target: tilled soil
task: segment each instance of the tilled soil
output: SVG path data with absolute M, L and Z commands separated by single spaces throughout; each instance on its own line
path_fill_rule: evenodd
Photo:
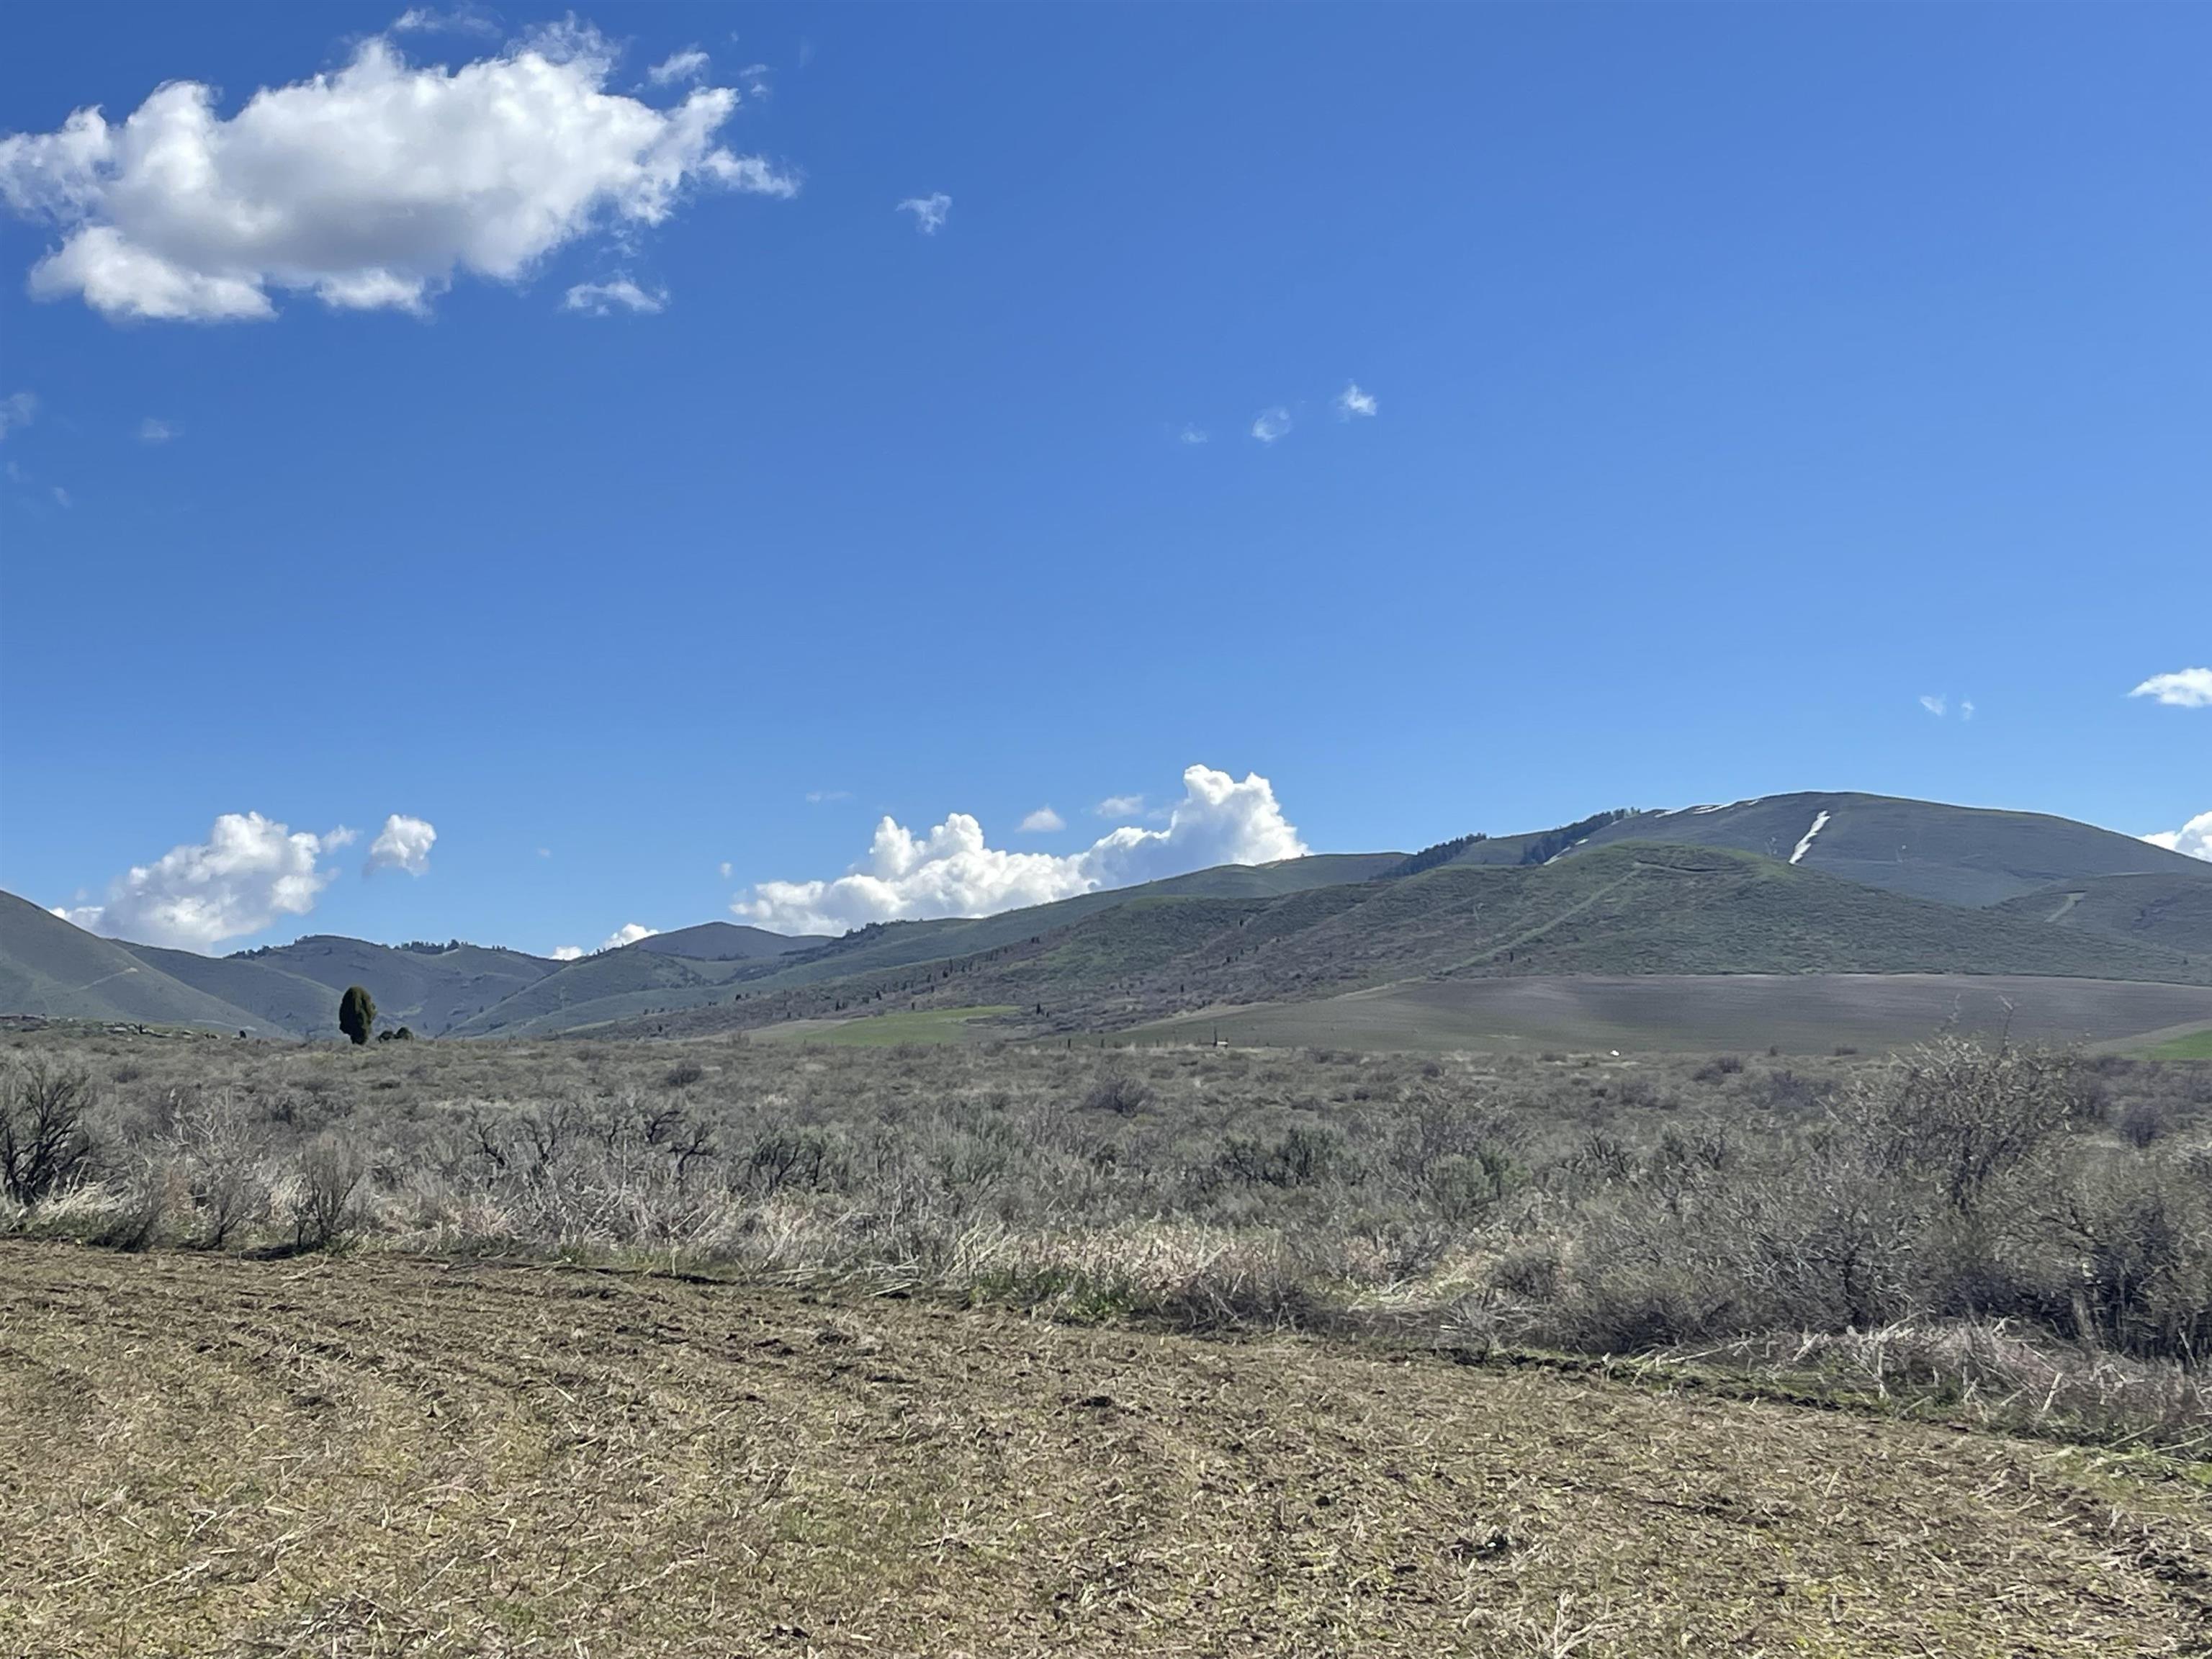
M 1219 1340 L 1043 1324 L 1000 1313 L 545 1267 L 366 1256 L 270 1262 L 194 1255 L 123 1255 L 16 1242 L 0 1245 L 0 1652 L 41 1655 L 1112 1655 L 2100 1656 L 2212 1653 L 2212 1495 L 2184 1481 L 2137 1479 L 2094 1454 L 1871 1419 L 1363 1352 L 1312 1340 Z

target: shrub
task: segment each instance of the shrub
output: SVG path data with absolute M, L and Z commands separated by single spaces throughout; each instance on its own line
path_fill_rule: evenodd
M 341 1241 L 355 1221 L 355 1197 L 366 1173 L 364 1159 L 349 1141 L 326 1133 L 310 1142 L 302 1151 L 290 1206 L 297 1249 L 322 1249 Z
M 89 1076 L 82 1067 L 65 1066 L 40 1054 L 13 1066 L 0 1080 L 0 1185 L 15 1203 L 28 1206 L 79 1180 L 89 1167 L 94 1148 L 86 1119 L 92 1100 Z

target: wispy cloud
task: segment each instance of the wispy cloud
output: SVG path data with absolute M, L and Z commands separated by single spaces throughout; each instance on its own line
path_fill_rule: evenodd
M 443 33 L 492 37 L 501 32 L 498 24 L 489 16 L 465 6 L 444 14 L 428 8 L 410 8 L 389 25 L 389 33 Z
M 1927 712 L 1939 718 L 1944 717 L 1948 711 L 1948 699 L 1943 694 L 1929 694 L 1919 696 L 1918 702 Z
M 2212 708 L 2212 668 L 2192 667 L 2153 676 L 2136 687 L 2129 695 L 2134 697 L 2150 697 L 2164 705 L 2185 708 Z
M 665 288 L 656 292 L 645 290 L 627 276 L 617 276 L 605 283 L 577 283 L 567 290 L 561 309 L 605 317 L 618 307 L 635 313 L 656 314 L 665 309 L 669 296 Z
M 1355 382 L 1349 382 L 1335 399 L 1335 406 L 1340 418 L 1347 420 L 1358 417 L 1371 417 L 1378 413 L 1378 402 L 1373 395 L 1365 392 Z
M 1210 434 L 1206 431 L 1192 425 L 1186 424 L 1177 435 L 1177 441 L 1187 446 L 1200 446 L 1210 442 Z
M 1977 711 L 1975 703 L 1970 700 L 1961 700 L 1958 706 L 1959 717 L 1962 722 L 1972 721 Z
M 708 53 L 695 46 L 678 52 L 647 70 L 647 80 L 655 85 L 664 86 L 681 81 L 696 81 L 704 76 L 712 62 Z
M 1018 832 L 1033 834 L 1057 832 L 1066 828 L 1065 821 L 1048 804 L 1027 814 L 1018 826 Z
M 51 495 L 57 505 L 64 508 L 73 507 L 74 502 L 70 494 L 63 486 L 56 485 L 51 488 Z
M 0 440 L 10 431 L 29 425 L 35 416 L 38 407 L 38 398 L 28 391 L 20 391 L 0 398 Z
M 852 792 L 845 789 L 809 790 L 805 798 L 809 804 L 825 804 L 846 801 L 853 799 Z
M 897 204 L 897 210 L 913 214 L 918 232 L 926 235 L 934 235 L 946 222 L 952 198 L 944 192 L 935 192 L 927 196 L 907 198 Z
M 1287 434 L 1291 428 L 1291 415 L 1287 408 L 1279 405 L 1262 410 L 1255 418 L 1250 428 L 1251 436 L 1262 443 L 1272 445 Z
M 1139 793 L 1111 795 L 1103 799 L 1091 809 L 1095 815 L 1104 817 L 1131 817 L 1141 814 L 1145 809 L 1146 797 Z
M 161 445 L 172 441 L 179 434 L 178 428 L 170 423 L 156 417 L 148 416 L 141 423 L 137 434 L 140 441 L 150 445 Z

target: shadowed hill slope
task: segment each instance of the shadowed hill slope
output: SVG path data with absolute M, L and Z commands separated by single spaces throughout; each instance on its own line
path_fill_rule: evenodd
M 324 987 L 334 998 L 352 984 L 366 987 L 376 1002 L 380 1025 L 408 1024 L 422 1036 L 441 1035 L 553 973 L 560 964 L 509 950 L 460 944 L 436 951 L 410 950 L 331 935 L 311 935 L 283 946 L 248 952 L 226 960 L 258 963 Z
M 274 1022 L 173 977 L 118 943 L 97 937 L 14 895 L 0 893 L 0 1012 L 65 1018 L 188 1025 L 215 1030 L 251 1030 L 258 1035 L 274 1035 Z
M 2212 880 L 2167 872 L 2109 876 L 2064 882 L 2006 901 L 1996 908 L 2002 913 L 2033 919 L 2059 927 L 2097 932 L 2118 938 L 2159 945 L 2193 956 L 2212 957 Z

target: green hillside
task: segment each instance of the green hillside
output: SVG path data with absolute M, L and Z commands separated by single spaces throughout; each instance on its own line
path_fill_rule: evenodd
M 2212 982 L 2212 963 L 2165 949 L 1987 911 L 1971 911 L 1887 892 L 1735 850 L 1630 843 L 1539 866 L 1444 866 L 1399 880 L 1359 882 L 1268 897 L 1141 897 L 1017 941 L 952 960 L 896 966 L 813 984 L 750 981 L 738 1000 L 691 1016 L 656 1017 L 652 1030 L 692 1030 L 931 1006 L 1003 1005 L 1028 1009 L 1041 1029 L 1111 1029 L 1215 1006 L 1298 1002 L 1393 981 L 1556 975 L 1919 974 L 2024 975 L 2191 983 Z
M 700 961 L 748 961 L 778 957 L 830 943 L 826 936 L 785 936 L 757 927 L 714 921 L 653 935 L 637 942 L 634 948 L 648 953 Z
M 377 1004 L 380 1024 L 408 1024 L 422 1036 L 445 1034 L 555 971 L 560 964 L 507 950 L 462 944 L 432 951 L 394 947 L 331 935 L 311 935 L 283 946 L 243 953 L 228 960 L 258 963 L 321 986 L 335 996 L 353 984 L 366 987 Z
M 54 1018 L 185 1025 L 220 1031 L 252 1030 L 257 1035 L 278 1035 L 272 1022 L 170 976 L 116 942 L 97 937 L 14 895 L 0 893 L 0 1012 L 35 1014 Z
M 1887 890 L 1966 907 L 1989 906 L 2056 883 L 2118 874 L 2152 873 L 2212 883 L 2212 866 L 2118 833 L 2059 817 L 1849 793 L 1774 795 L 1723 806 L 1638 813 L 1595 831 L 1583 845 L 1594 848 L 1630 841 L 1730 848 L 1787 861 L 1811 834 L 1798 866 Z
M 2155 944 L 2193 956 L 2212 957 L 2212 878 L 2165 872 L 2098 877 L 2064 882 L 2005 901 L 1997 910 L 2068 928 L 2086 930 L 2122 939 Z

